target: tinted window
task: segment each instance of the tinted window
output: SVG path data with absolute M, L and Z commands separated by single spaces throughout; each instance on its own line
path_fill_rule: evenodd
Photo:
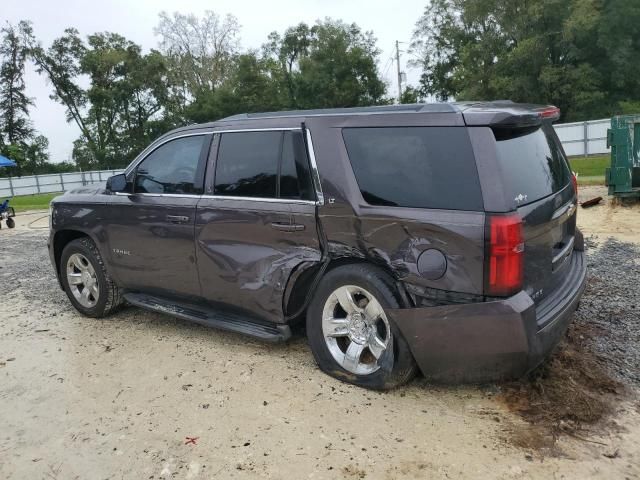
M 312 200 L 314 198 L 305 147 L 301 131 L 285 131 L 280 176 L 280 198 L 286 198 Z
M 305 146 L 300 131 L 271 131 L 269 132 L 242 132 L 222 134 L 218 151 L 215 179 L 215 193 L 220 195 L 272 198 L 305 199 L 314 199 Z
M 215 179 L 215 194 L 222 195 L 272 198 L 276 196 L 278 164 L 282 146 L 282 132 L 244 132 L 222 134 L 218 151 Z
M 142 193 L 161 193 L 198 194 L 202 193 L 202 186 L 195 184 L 198 165 L 205 136 L 200 135 L 176 139 L 163 144 L 146 157 L 137 167 L 135 179 L 135 191 Z
M 498 129 L 494 130 L 497 142 L 498 159 L 502 170 L 503 176 L 520 205 L 535 201 L 559 191 L 570 182 L 570 172 L 566 158 L 551 126 L 545 126 L 541 128 L 512 130 L 506 129 Z
M 375 205 L 466 210 L 482 210 L 483 206 L 478 176 L 472 149 L 466 129 L 462 127 L 391 127 L 387 128 L 353 128 L 343 129 L 343 135 L 349 156 L 360 190 L 366 202 Z

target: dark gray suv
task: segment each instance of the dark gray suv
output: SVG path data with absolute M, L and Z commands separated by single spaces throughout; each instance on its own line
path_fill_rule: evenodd
M 576 183 L 550 122 L 559 115 L 556 108 L 505 102 L 432 104 L 239 115 L 215 122 L 176 129 L 155 141 L 120 175 L 113 176 L 104 188 L 83 188 L 55 198 L 51 205 L 50 257 L 61 285 L 75 308 L 87 316 L 104 317 L 125 301 L 133 305 L 270 341 L 287 341 L 292 323 L 305 319 L 310 347 L 320 368 L 332 376 L 362 386 L 385 390 L 408 381 L 418 369 L 429 379 L 444 381 L 485 381 L 519 376 L 538 365 L 564 334 L 584 288 L 586 271 L 582 237 L 576 226 Z

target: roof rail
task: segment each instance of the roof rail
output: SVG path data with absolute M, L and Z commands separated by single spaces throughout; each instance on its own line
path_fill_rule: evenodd
M 386 113 L 453 113 L 458 111 L 456 107 L 452 104 L 444 103 L 433 103 L 429 104 L 412 104 L 386 105 L 366 107 L 338 108 L 282 111 L 259 113 L 247 113 L 239 114 L 224 118 L 220 120 L 221 122 L 248 119 L 255 119 L 293 117 L 328 116 L 355 115 L 366 115 Z

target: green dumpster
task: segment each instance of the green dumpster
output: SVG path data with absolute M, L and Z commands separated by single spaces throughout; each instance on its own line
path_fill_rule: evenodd
M 606 169 L 605 181 L 610 195 L 618 197 L 640 197 L 640 115 L 624 115 L 612 117 L 611 126 L 607 133 L 607 146 L 611 146 L 611 159 L 610 168 Z

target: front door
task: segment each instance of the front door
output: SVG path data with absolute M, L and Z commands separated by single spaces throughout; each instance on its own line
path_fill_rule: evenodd
M 283 317 L 283 295 L 292 271 L 304 262 L 321 260 L 315 218 L 315 194 L 312 186 L 307 157 L 300 130 L 276 130 L 271 131 L 249 131 L 217 134 L 213 144 L 210 165 L 215 165 L 215 179 L 213 173 L 214 168 L 208 167 L 207 190 L 213 194 L 204 195 L 197 206 L 196 225 L 196 254 L 203 297 L 210 301 L 236 307 L 270 321 L 279 322 Z
M 194 233 L 196 205 L 202 193 L 207 148 L 210 142 L 210 135 L 194 134 L 175 138 L 161 144 L 139 163 L 130 176 L 132 193 L 111 195 L 110 213 L 106 229 L 111 259 L 112 273 L 120 285 L 126 289 L 172 295 L 189 296 L 200 296 L 200 290 L 195 258 Z

